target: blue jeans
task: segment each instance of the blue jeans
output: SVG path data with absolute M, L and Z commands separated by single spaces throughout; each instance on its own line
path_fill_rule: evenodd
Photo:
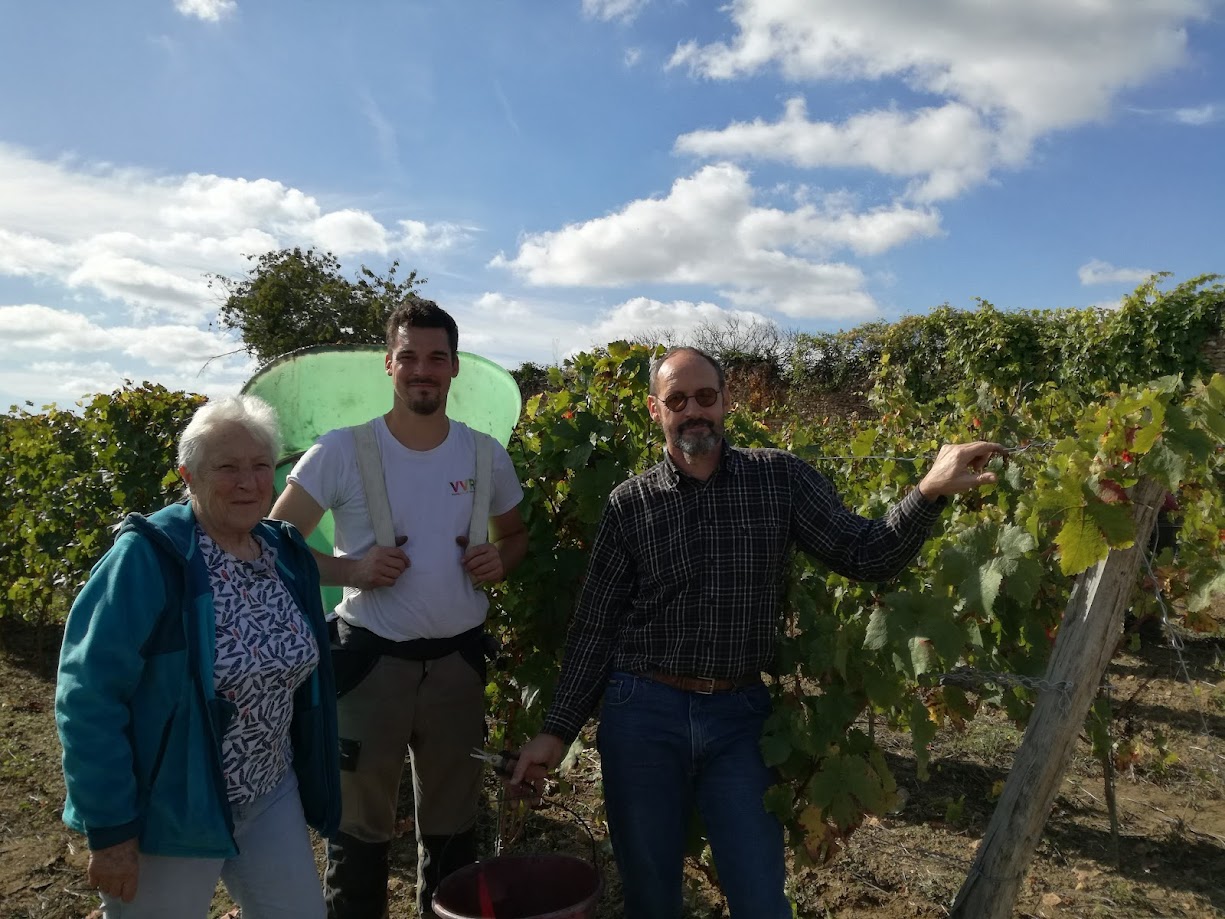
M 234 835 L 240 855 L 227 859 L 156 856 L 140 853 L 136 898 L 130 903 L 102 894 L 104 919 L 163 919 L 167 917 L 207 917 L 219 877 L 233 898 L 241 906 L 243 919 L 324 919 L 324 901 L 293 768 L 271 792 L 243 805 L 233 805 Z
M 776 780 L 763 761 L 758 742 L 771 703 L 765 686 L 708 695 L 682 691 L 639 676 L 616 672 L 610 676 L 604 695 L 597 740 L 601 758 L 606 806 L 611 838 L 624 889 L 624 906 L 627 919 L 678 919 L 682 914 L 682 877 L 687 834 L 694 805 L 702 817 L 732 919 L 791 919 L 792 910 L 784 891 L 785 874 L 783 832 L 779 821 L 764 809 L 763 794 Z

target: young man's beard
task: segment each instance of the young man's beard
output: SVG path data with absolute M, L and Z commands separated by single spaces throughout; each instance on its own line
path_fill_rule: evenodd
M 433 391 L 413 395 L 407 401 L 407 405 L 410 411 L 419 415 L 431 415 L 436 413 L 441 406 L 441 398 L 439 394 Z

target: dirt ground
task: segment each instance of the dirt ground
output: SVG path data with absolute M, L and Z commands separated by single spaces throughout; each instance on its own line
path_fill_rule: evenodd
M 1188 636 L 1181 657 L 1166 646 L 1122 652 L 1111 665 L 1110 678 L 1118 716 L 1114 724 L 1120 833 L 1116 858 L 1109 828 L 1101 763 L 1091 757 L 1088 741 L 1081 742 L 1021 891 L 1015 915 L 1025 917 L 1207 917 L 1225 915 L 1225 637 Z M 896 815 L 866 822 L 840 857 L 826 867 L 791 874 L 791 889 L 800 917 L 879 917 L 885 919 L 945 916 L 967 872 L 1022 734 L 1000 714 L 984 711 L 962 733 L 944 729 L 933 746 L 930 781 L 920 783 L 906 736 L 878 733 L 907 801 Z M 97 904 L 83 879 L 86 856 L 82 840 L 65 829 L 59 819 L 63 790 L 53 716 L 54 636 L 37 636 L 6 623 L 0 636 L 0 917 L 84 918 Z M 620 893 L 599 809 L 598 764 L 593 749 L 581 754 L 571 778 L 575 786 L 562 797 L 591 825 L 606 884 L 598 916 L 620 916 Z M 554 808 L 531 814 L 512 851 L 568 851 L 590 860 L 593 848 L 574 818 Z M 410 831 L 393 845 L 392 917 L 411 917 L 416 854 Z M 725 917 L 725 907 L 700 865 L 688 868 L 689 917 Z M 496 786 L 492 781 L 489 810 L 481 826 L 489 847 L 497 824 Z M 223 916 L 232 906 L 219 891 L 212 916 Z

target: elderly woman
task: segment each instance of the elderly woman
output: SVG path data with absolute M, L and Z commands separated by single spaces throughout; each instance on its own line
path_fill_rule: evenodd
M 324 916 L 324 906 L 306 825 L 331 836 L 338 825 L 340 800 L 334 692 L 316 565 L 303 539 L 289 524 L 263 519 L 270 507 L 279 437 L 273 411 L 257 398 L 242 396 L 207 404 L 196 412 L 179 441 L 179 471 L 188 486 L 189 500 L 144 517 L 133 513 L 121 524 L 115 544 L 96 566 L 69 613 L 61 656 L 55 705 L 67 792 L 64 821 L 89 839 L 88 880 L 101 892 L 104 917 L 206 917 L 220 877 L 247 919 Z

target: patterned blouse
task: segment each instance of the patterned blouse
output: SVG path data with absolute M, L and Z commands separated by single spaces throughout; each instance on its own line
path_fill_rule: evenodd
M 222 741 L 222 762 L 230 802 L 245 803 L 273 790 L 292 764 L 292 751 L 289 730 L 293 712 L 293 694 L 319 663 L 319 648 L 306 620 L 276 573 L 276 550 L 256 536 L 262 555 L 252 562 L 243 561 L 221 549 L 202 529 L 197 528 L 200 547 L 210 575 L 216 613 L 215 687 L 217 695 L 234 703 L 238 709 Z

